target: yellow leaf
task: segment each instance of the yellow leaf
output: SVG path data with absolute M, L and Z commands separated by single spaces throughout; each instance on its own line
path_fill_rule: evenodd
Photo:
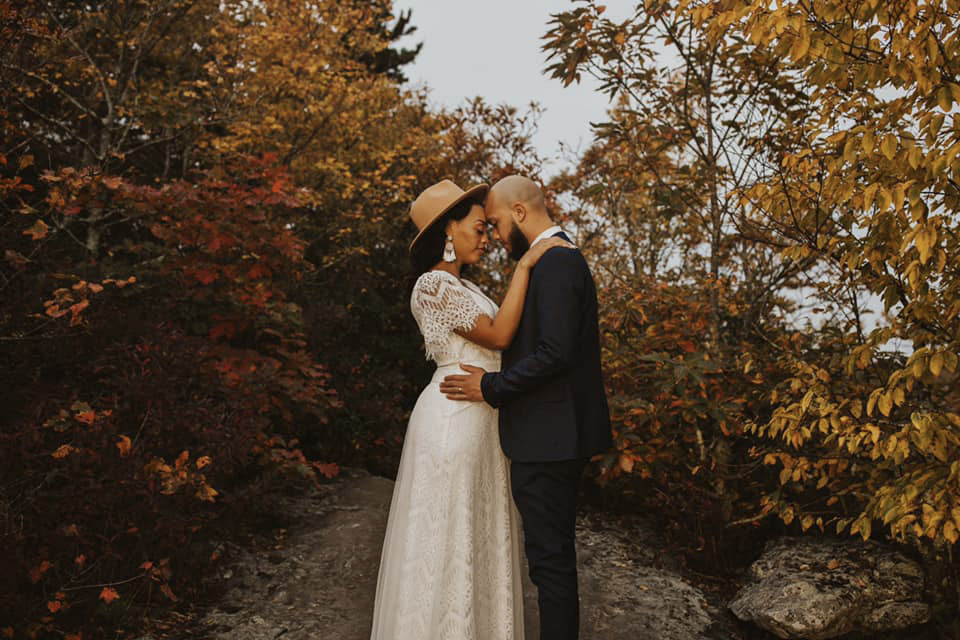
M 890 397 L 887 393 L 883 393 L 878 396 L 877 405 L 881 412 L 885 416 L 889 416 L 890 412 L 892 408 L 892 402 Z
M 943 114 L 939 114 L 933 118 L 929 127 L 929 131 L 930 135 L 935 137 L 941 129 L 945 119 Z
M 214 497 L 220 493 L 214 489 L 214 488 L 204 483 L 196 492 L 196 496 L 202 500 L 212 502 L 214 501 Z
M 864 202 L 863 206 L 864 210 L 870 209 L 873 204 L 874 198 L 879 186 L 877 183 L 872 183 L 865 188 L 863 194 Z
M 853 416 L 858 419 L 862 416 L 863 409 L 861 401 L 857 399 L 852 401 L 850 405 L 850 411 Z
M 906 197 L 905 191 L 902 185 L 897 185 L 892 192 L 892 196 L 894 207 L 898 210 L 902 208 L 905 201 Z
M 946 443 L 943 437 L 938 437 L 932 444 L 930 451 L 936 458 L 942 462 L 948 462 L 948 459 Z
M 780 471 L 779 478 L 780 484 L 785 484 L 790 481 L 791 475 L 792 477 L 792 472 L 790 468 L 785 468 Z
M 932 249 L 937 240 L 937 234 L 936 230 L 929 227 L 924 227 L 917 235 L 915 241 L 919 254 L 921 264 L 926 264 L 930 257 Z
M 926 363 L 924 357 L 918 357 L 913 361 L 911 369 L 913 374 L 916 379 L 921 379 L 926 370 Z
M 913 147 L 908 154 L 907 159 L 911 167 L 915 169 L 919 166 L 923 158 L 923 154 L 919 147 Z
M 788 506 L 780 514 L 781 518 L 785 524 L 789 525 L 793 520 L 795 516 L 795 511 L 793 506 Z
M 929 363 L 929 367 L 931 372 L 935 377 L 940 375 L 940 373 L 943 367 L 944 358 L 942 353 L 939 352 L 934 354 L 931 358 Z
M 806 55 L 810 48 L 810 35 L 807 30 L 803 30 L 795 40 L 790 52 L 790 56 L 795 61 L 799 61 Z
M 857 145 L 857 139 L 852 135 L 848 137 L 843 149 L 842 156 L 846 162 L 852 162 L 856 159 Z
M 877 206 L 878 210 L 885 211 L 889 208 L 892 201 L 892 196 L 890 192 L 885 188 L 881 187 L 879 190 L 879 196 Z
M 943 532 L 944 538 L 948 540 L 952 544 L 957 542 L 958 536 L 958 532 L 956 527 L 952 521 L 948 520 L 944 522 L 943 528 Z
M 951 372 L 956 372 L 959 358 L 958 358 L 957 354 L 951 351 L 943 353 L 946 368 Z
M 953 100 L 950 88 L 947 86 L 943 86 L 938 92 L 937 98 L 938 102 L 938 106 L 946 112 L 951 110 Z
M 57 448 L 57 450 L 52 453 L 52 457 L 59 459 L 64 458 L 76 449 L 71 444 L 64 444 Z
M 890 160 L 894 159 L 897 149 L 897 138 L 892 134 L 887 134 L 883 139 L 881 143 L 881 152 Z

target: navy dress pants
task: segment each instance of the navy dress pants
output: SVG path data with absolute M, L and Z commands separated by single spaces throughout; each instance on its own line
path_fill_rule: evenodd
M 581 459 L 545 462 L 511 462 L 511 484 L 513 497 L 522 521 L 525 547 L 531 580 L 537 588 L 540 619 L 540 640 L 577 640 L 579 628 L 579 602 L 575 542 L 575 528 L 578 492 L 583 471 L 588 459 Z

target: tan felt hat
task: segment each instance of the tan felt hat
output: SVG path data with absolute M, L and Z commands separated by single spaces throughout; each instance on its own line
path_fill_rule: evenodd
M 444 180 L 425 189 L 413 202 L 410 209 L 410 218 L 420 231 L 410 244 L 410 251 L 427 229 L 452 208 L 462 201 L 472 196 L 483 197 L 489 188 L 488 184 L 480 184 L 472 187 L 465 191 L 450 180 Z

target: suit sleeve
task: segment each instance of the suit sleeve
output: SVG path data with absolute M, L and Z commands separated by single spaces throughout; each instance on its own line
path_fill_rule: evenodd
M 585 293 L 583 258 L 576 250 L 555 248 L 549 251 L 541 258 L 533 276 L 536 282 L 534 304 L 539 336 L 535 350 L 503 371 L 485 373 L 481 381 L 481 389 L 485 401 L 494 408 L 498 408 L 519 396 L 544 384 L 551 378 L 567 370 L 571 365 L 576 352 Z M 534 281 L 529 290 L 534 291 Z

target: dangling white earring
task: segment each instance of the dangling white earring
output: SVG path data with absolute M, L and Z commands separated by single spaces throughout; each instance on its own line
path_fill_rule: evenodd
M 446 241 L 443 254 L 443 260 L 446 262 L 451 263 L 456 261 L 456 254 L 454 248 L 453 242 L 451 236 L 447 235 Z

